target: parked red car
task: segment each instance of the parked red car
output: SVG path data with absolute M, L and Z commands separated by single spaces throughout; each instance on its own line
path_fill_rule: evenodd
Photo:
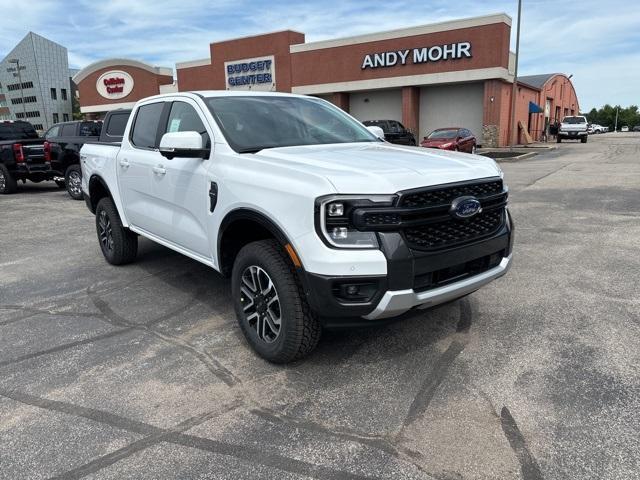
M 446 150 L 451 150 L 471 153 L 475 153 L 477 144 L 475 136 L 468 129 L 455 127 L 436 129 L 423 139 L 420 146 L 428 148 L 436 148 Z

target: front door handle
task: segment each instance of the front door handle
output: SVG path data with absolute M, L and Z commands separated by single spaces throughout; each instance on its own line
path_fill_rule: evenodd
M 119 163 L 120 163 L 120 166 L 126 169 L 127 168 L 130 166 L 130 162 L 126 159 L 121 159 Z
M 166 170 L 164 167 L 160 166 L 155 166 L 157 167 L 153 167 L 152 169 L 154 173 L 160 175 L 164 175 L 166 174 Z

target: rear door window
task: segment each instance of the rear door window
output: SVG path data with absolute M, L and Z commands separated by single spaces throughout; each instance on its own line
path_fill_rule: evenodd
M 74 123 L 70 124 L 66 124 L 62 125 L 60 136 L 67 137 L 76 135 L 76 125 L 77 124 Z
M 159 102 L 141 106 L 136 113 L 135 121 L 131 135 L 131 143 L 135 146 L 140 148 L 153 149 L 158 147 L 157 142 L 157 137 L 158 129 L 164 106 L 164 102 Z
M 99 122 L 82 122 L 80 125 L 79 136 L 99 136 L 102 124 Z

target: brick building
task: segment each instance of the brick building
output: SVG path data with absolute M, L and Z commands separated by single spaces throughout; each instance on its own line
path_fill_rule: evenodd
M 181 91 L 204 90 L 247 90 L 292 92 L 317 96 L 329 100 L 362 121 L 380 119 L 397 120 L 421 138 L 437 127 L 458 126 L 470 129 L 483 146 L 508 145 L 514 56 L 510 51 L 511 18 L 503 13 L 350 37 L 305 43 L 305 34 L 289 30 L 211 43 L 209 58 L 176 64 L 177 88 Z M 114 59 L 96 63 L 84 69 L 74 77 L 78 87 L 83 112 L 95 112 L 130 105 L 143 96 L 160 93 L 172 83 L 168 69 L 159 69 L 134 62 Z M 516 120 L 537 140 L 545 125 L 564 115 L 579 112 L 578 100 L 570 79 L 562 73 L 522 77 L 517 85 Z M 115 76 L 134 86 L 126 96 L 100 94 L 98 81 L 104 73 L 116 70 L 128 73 L 130 80 L 123 75 Z M 530 113 L 530 103 L 534 108 L 542 113 Z
M 167 93 L 176 90 L 172 68 L 155 67 L 132 59 L 115 58 L 99 61 L 91 64 L 77 72 L 73 77 L 73 81 L 76 85 L 82 113 L 88 114 L 92 118 L 100 118 L 108 111 L 120 108 L 130 108 L 140 99 L 161 93 Z
M 214 43 L 210 44 L 210 58 L 176 64 L 179 90 L 218 89 L 272 90 L 313 95 L 327 99 L 361 120 L 385 119 L 398 120 L 421 138 L 435 128 L 447 126 L 462 126 L 472 130 L 484 146 L 508 144 L 514 57 L 510 50 L 511 19 L 504 13 L 350 37 L 306 43 L 304 33 L 284 31 Z M 537 140 L 544 125 L 565 114 L 579 112 L 578 99 L 569 78 L 561 74 L 523 77 L 517 84 L 516 118 Z M 529 102 L 539 106 L 544 112 L 529 115 Z M 270 61 L 269 71 L 256 69 L 259 61 Z M 270 82 L 265 81 L 264 73 L 269 73 Z

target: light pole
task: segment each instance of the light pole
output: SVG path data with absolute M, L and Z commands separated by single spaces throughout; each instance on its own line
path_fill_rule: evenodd
M 520 35 L 521 13 L 522 0 L 518 0 L 517 28 L 516 39 L 515 64 L 514 69 L 514 76 L 511 97 L 510 127 L 510 134 L 509 143 L 511 150 L 517 141 L 517 129 L 515 123 L 515 113 L 516 101 L 517 85 L 518 71 L 519 49 Z
M 22 84 L 20 68 L 20 63 L 19 59 L 15 58 L 11 58 L 13 59 L 9 59 L 9 63 L 12 63 L 16 64 L 16 68 L 17 70 L 20 90 L 23 109 L 23 112 L 24 118 L 26 121 L 26 107 L 24 99 L 23 89 Z

